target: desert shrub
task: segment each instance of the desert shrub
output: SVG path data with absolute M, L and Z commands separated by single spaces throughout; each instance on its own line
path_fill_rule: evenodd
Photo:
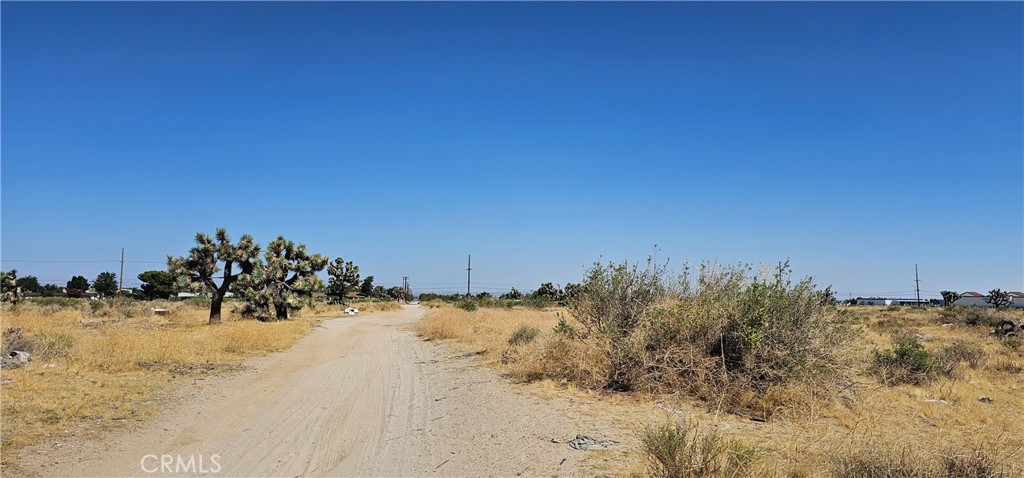
M 954 365 L 958 363 L 965 363 L 973 368 L 977 368 L 985 357 L 985 352 L 979 345 L 971 343 L 962 339 L 958 339 L 939 350 L 937 354 L 937 359 L 939 363 L 944 364 Z
M 718 431 L 703 429 L 697 424 L 683 420 L 675 420 L 658 425 L 645 427 L 640 433 L 640 449 L 645 459 L 650 475 L 654 477 L 677 478 L 707 478 L 748 476 L 754 453 L 752 449 L 733 440 L 725 439 Z
M 893 336 L 894 344 L 892 348 L 884 351 L 874 350 L 873 356 L 872 372 L 884 383 L 891 385 L 905 383 L 919 385 L 930 382 L 941 376 L 949 376 L 952 371 L 952 366 L 941 361 L 924 347 L 914 334 L 904 332 Z
M 942 457 L 941 470 L 941 476 L 944 478 L 992 478 L 1005 476 L 1007 474 L 1002 472 L 992 458 L 983 450 L 976 449 L 967 453 L 947 454 Z
M 668 288 L 665 282 L 665 270 L 657 265 L 652 259 L 648 259 L 646 268 L 642 269 L 636 264 L 621 263 L 617 265 L 596 263 L 587 273 L 578 294 L 568 305 L 573 314 L 590 334 L 598 334 L 615 340 L 626 336 L 633 331 L 652 307 L 662 301 L 668 293 Z
M 999 323 L 1001 317 L 985 309 L 976 307 L 955 306 L 950 308 L 943 309 L 939 316 L 940 320 L 945 323 L 951 323 L 972 326 L 980 326 L 993 327 Z
M 556 335 L 570 339 L 576 338 L 577 332 L 575 328 L 564 318 L 559 318 L 558 322 L 554 328 L 553 331 Z
M 833 476 L 837 478 L 999 478 L 1012 476 L 1006 465 L 998 463 L 985 450 L 975 449 L 969 452 L 950 452 L 936 456 L 914 451 L 908 447 L 904 447 L 898 451 L 885 450 L 878 447 L 869 447 L 869 449 L 856 451 L 852 454 L 838 457 L 832 461 Z
M 21 327 L 11 327 L 4 330 L 2 334 L 2 346 L 0 346 L 0 355 L 6 356 L 13 351 L 18 351 L 33 352 L 35 347 L 35 341 L 26 336 Z
M 463 299 L 456 303 L 456 306 L 461 309 L 471 312 L 477 310 L 477 305 L 475 301 L 471 299 Z
M 880 450 L 860 451 L 850 455 L 837 457 L 832 463 L 832 473 L 835 478 L 932 478 L 936 476 L 934 466 L 923 457 L 911 452 L 906 447 L 898 452 Z
M 770 388 L 807 380 L 823 386 L 818 389 L 829 390 L 842 379 L 846 353 L 854 333 L 847 316 L 825 302 L 809 278 L 794 284 L 788 280 L 788 264 L 782 264 L 769 276 L 752 275 L 750 266 L 724 267 L 704 264 L 694 281 L 686 273 L 677 287 L 667 287 L 663 270 L 648 262 L 647 269 L 626 265 L 593 267 L 580 287 L 580 292 L 568 305 L 582 327 L 577 340 L 605 342 L 611 366 L 604 387 L 623 390 L 670 391 L 683 390 L 707 399 L 726 394 L 731 397 L 725 408 L 739 408 L 754 404 Z
M 523 345 L 531 342 L 539 335 L 540 331 L 539 329 L 523 324 L 518 327 L 513 333 L 508 341 L 509 345 L 514 346 Z

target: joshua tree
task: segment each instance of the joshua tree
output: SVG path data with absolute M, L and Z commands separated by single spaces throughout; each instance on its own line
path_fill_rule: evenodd
M 290 318 L 290 311 L 300 309 L 311 301 L 312 292 L 323 287 L 323 282 L 315 275 L 326 267 L 329 259 L 318 254 L 308 254 L 306 246 L 286 240 L 282 235 L 275 240 L 269 243 L 264 258 L 266 263 L 256 262 L 250 273 L 240 280 L 238 288 L 246 304 L 243 308 L 243 314 L 253 316 L 262 321 L 284 320 Z
M 956 292 L 946 290 L 948 291 L 941 291 L 940 293 L 942 297 L 944 302 L 944 306 L 949 307 L 953 307 L 956 301 L 960 299 L 962 295 Z
M 360 283 L 359 268 L 350 261 L 346 263 L 341 257 L 334 259 L 334 262 L 327 267 L 328 273 L 330 277 L 329 282 L 329 290 L 332 295 L 338 296 L 344 305 L 346 293 L 350 288 L 358 287 Z
M 515 300 L 520 300 L 522 297 L 522 293 L 513 287 L 507 294 L 503 294 L 499 297 L 500 299 Z
M 0 286 L 2 286 L 2 299 L 16 304 L 20 301 L 22 294 L 22 288 L 18 283 L 16 268 L 10 271 L 2 273 L 2 278 L 0 278 Z
M 1009 306 L 1013 299 L 1009 292 L 1003 291 L 999 289 L 994 289 L 988 292 L 989 296 L 985 298 L 985 301 L 997 309 Z
M 197 233 L 195 237 L 197 245 L 191 249 L 187 257 L 168 257 L 168 269 L 174 275 L 180 278 L 190 287 L 207 289 L 211 294 L 210 325 L 221 321 L 221 310 L 224 297 L 233 283 L 253 270 L 254 265 L 258 262 L 259 246 L 250 235 L 243 235 L 237 244 L 232 244 L 225 229 L 219 228 L 216 232 L 216 242 L 205 233 Z M 222 270 L 222 281 L 219 287 L 215 281 L 215 274 Z M 234 273 L 237 265 L 239 272 Z M 223 262 L 223 268 L 218 264 Z
M 360 288 L 360 293 L 368 298 L 374 294 L 374 287 L 373 283 L 374 279 L 374 276 L 367 276 L 362 282 Z

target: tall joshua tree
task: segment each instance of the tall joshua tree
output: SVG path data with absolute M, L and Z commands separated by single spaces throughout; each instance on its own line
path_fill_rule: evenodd
M 177 277 L 184 280 L 189 286 L 203 288 L 211 293 L 211 302 L 209 324 L 221 322 L 221 311 L 223 299 L 233 283 L 251 272 L 258 261 L 260 247 L 250 235 L 243 235 L 237 244 L 232 243 L 225 229 L 218 228 L 215 235 L 215 240 L 205 233 L 196 233 L 195 240 L 197 245 L 191 249 L 187 257 L 168 257 L 168 269 Z M 222 272 L 220 286 L 214 280 L 217 272 Z
M 346 292 L 351 289 L 359 286 L 360 282 L 359 267 L 355 265 L 351 261 L 345 262 L 342 257 L 337 257 L 327 268 L 330 277 L 329 282 L 329 289 L 331 294 L 339 297 L 343 304 L 345 300 Z
M 243 313 L 257 318 L 262 321 L 284 320 L 290 318 L 290 312 L 301 308 L 311 302 L 312 292 L 323 287 L 323 281 L 315 275 L 327 266 L 328 259 L 318 254 L 309 254 L 305 245 L 295 243 L 280 236 L 275 240 L 270 242 L 264 255 L 265 262 L 257 262 L 250 273 L 239 282 L 239 291 L 246 304 L 243 309 Z

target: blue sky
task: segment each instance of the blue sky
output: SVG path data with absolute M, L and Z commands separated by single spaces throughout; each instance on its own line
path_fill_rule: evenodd
M 121 247 L 126 248 L 126 285 L 142 270 L 160 268 L 166 256 L 186 254 L 197 231 L 253 234 L 262 244 L 281 234 L 325 255 L 353 260 L 380 283 L 392 286 L 408 275 L 414 290 L 464 290 L 466 254 L 473 254 L 475 292 L 576 281 L 594 260 L 640 260 L 654 250 L 674 265 L 707 260 L 772 263 L 789 258 L 797 276 L 810 275 L 846 295 L 912 295 L 914 263 L 920 265 L 923 291 L 1024 288 L 1024 3 L 292 3 L 2 3 L 2 265 L 53 283 L 116 269 Z

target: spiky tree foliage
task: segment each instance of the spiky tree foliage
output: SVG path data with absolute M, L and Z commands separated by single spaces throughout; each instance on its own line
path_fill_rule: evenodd
M 258 259 L 260 247 L 250 235 L 243 235 L 237 244 L 233 244 L 225 229 L 218 228 L 215 235 L 216 241 L 203 233 L 196 233 L 195 240 L 197 245 L 191 249 L 187 257 L 168 257 L 168 270 L 193 290 L 207 290 L 211 295 L 211 303 L 209 324 L 220 322 L 222 303 L 225 295 L 233 283 L 251 272 Z M 222 272 L 220 286 L 215 281 L 218 272 Z
M 953 307 L 956 301 L 960 299 L 962 295 L 956 292 L 952 291 L 941 291 L 940 293 L 943 298 L 944 304 L 947 307 Z
M 337 257 L 327 268 L 329 276 L 329 294 L 338 297 L 343 304 L 345 300 L 347 291 L 353 288 L 358 287 L 360 283 L 359 268 L 350 261 L 346 263 L 341 257 Z
M 73 276 L 66 284 L 66 291 L 68 296 L 80 298 L 84 297 L 90 285 L 87 279 L 83 276 Z
M 408 297 L 406 296 L 406 292 L 404 288 L 400 286 L 394 286 L 387 290 L 387 298 L 398 301 L 407 301 Z
M 1007 307 L 1011 304 L 1013 299 L 1009 292 L 998 289 L 989 290 L 989 294 L 985 299 L 985 301 L 997 309 Z
M 9 301 L 15 304 L 19 302 L 22 296 L 22 288 L 18 285 L 17 272 L 15 268 L 10 271 L 2 273 L 2 278 L 0 278 L 0 287 L 2 287 L 2 292 L 0 292 L 0 297 L 4 301 Z
M 97 294 L 98 294 L 102 297 L 110 297 L 116 294 L 118 289 L 118 284 L 116 278 L 116 274 L 111 272 L 101 272 L 93 282 L 93 287 Z
M 374 294 L 374 287 L 373 283 L 374 279 L 374 276 L 367 276 L 362 282 L 360 286 L 360 293 L 368 298 Z
M 324 287 L 323 281 L 315 275 L 327 266 L 328 258 L 317 254 L 309 254 L 305 245 L 295 243 L 280 236 L 275 240 L 270 242 L 264 255 L 265 262 L 257 262 L 251 273 L 240 279 L 238 289 L 242 298 L 246 303 L 242 310 L 243 314 L 254 317 L 262 321 L 284 320 L 290 318 L 290 311 L 300 309 L 311 302 L 313 292 Z
M 542 283 L 540 287 L 531 294 L 536 298 L 546 300 L 557 301 L 562 300 L 564 293 L 550 282 L 546 283 Z
M 503 294 L 499 297 L 500 299 L 515 300 L 522 300 L 522 293 L 514 287 L 507 293 Z
M 23 292 L 30 292 L 39 293 L 42 289 L 42 287 L 38 280 L 38 278 L 30 275 L 31 276 L 26 276 L 16 279 L 16 285 L 21 288 Z

